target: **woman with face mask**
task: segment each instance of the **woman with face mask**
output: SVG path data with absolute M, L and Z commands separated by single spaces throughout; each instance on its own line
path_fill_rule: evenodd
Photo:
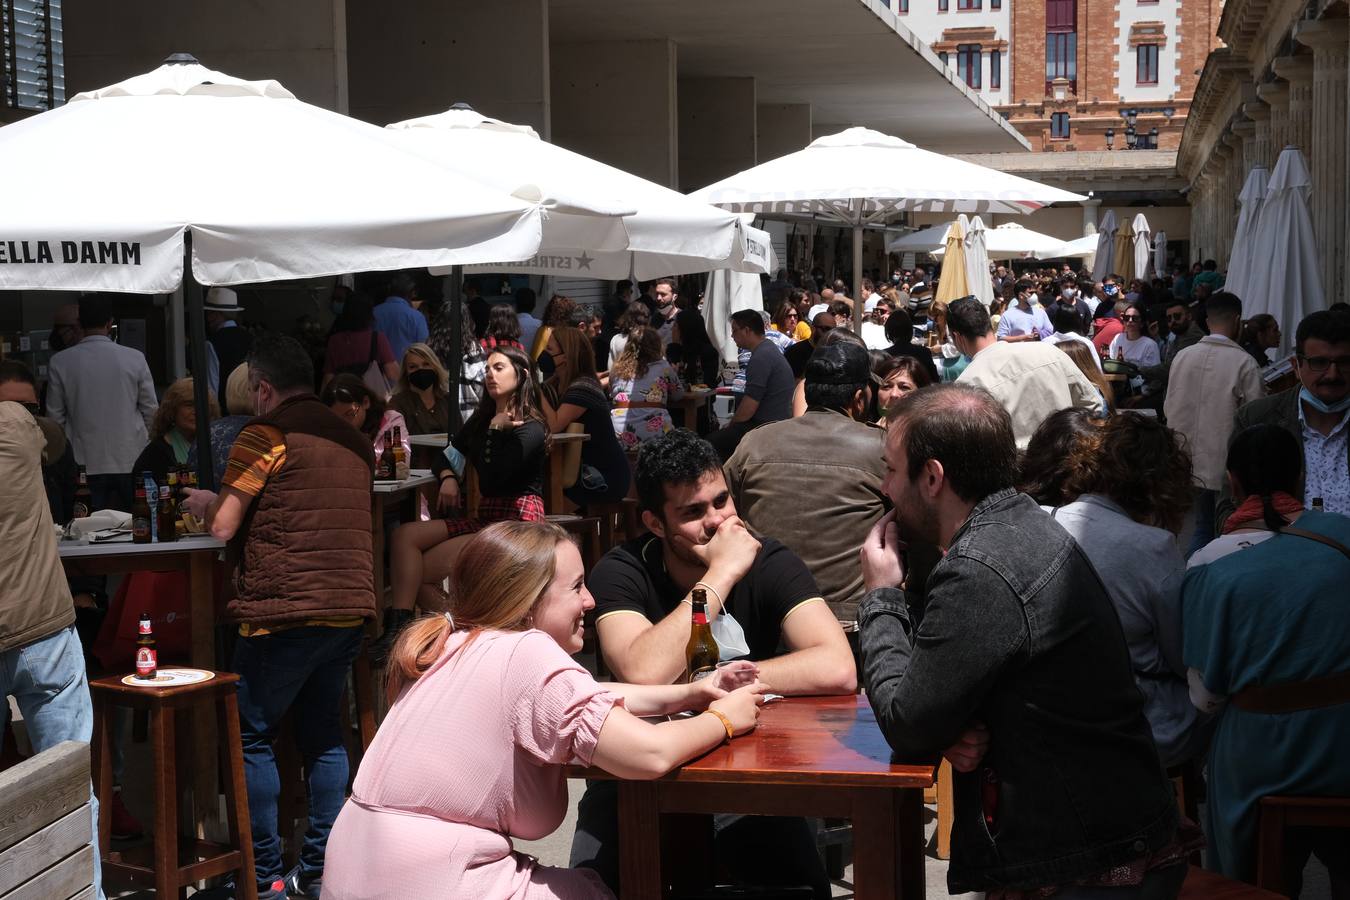
M 448 426 L 448 374 L 434 351 L 426 343 L 411 344 L 404 355 L 397 387 L 389 405 L 402 415 L 412 434 L 444 433 Z

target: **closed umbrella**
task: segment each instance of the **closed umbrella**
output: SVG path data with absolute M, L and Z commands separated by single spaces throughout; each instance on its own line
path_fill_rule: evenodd
M 944 258 L 935 298 L 936 302 L 947 303 L 970 294 L 966 264 L 964 243 L 967 227 L 966 217 L 962 214 L 951 226 L 949 230 Z
M 989 270 L 989 257 L 986 245 L 987 232 L 980 216 L 973 216 L 970 221 L 964 241 L 968 287 L 970 293 L 974 295 L 987 307 L 993 302 L 993 288 Z
M 1101 282 L 1107 275 L 1112 273 L 1112 268 L 1114 257 L 1114 246 L 1117 228 L 1117 221 L 1113 210 L 1108 209 L 1103 215 L 1098 226 L 1096 238 L 1096 248 L 1092 273 L 1092 281 Z
M 1140 212 L 1134 218 L 1131 225 L 1132 239 L 1132 271 L 1128 278 L 1147 281 L 1149 277 L 1153 249 L 1150 234 L 1150 227 L 1145 216 Z
M 1239 196 L 1241 207 L 1235 232 L 1233 245 L 1225 281 L 1225 288 L 1246 302 L 1252 283 L 1252 277 L 1262 263 L 1255 240 L 1270 179 L 1270 172 L 1264 166 L 1254 166 L 1249 173 Z
M 1270 177 L 1267 192 L 1261 209 L 1254 245 L 1263 251 L 1253 259 L 1246 295 L 1242 296 L 1244 316 L 1266 313 L 1274 316 L 1281 327 L 1281 357 L 1292 351 L 1296 326 L 1306 315 L 1327 306 L 1308 204 L 1312 186 L 1306 163 L 1300 151 L 1291 145 L 1283 150 Z
M 1134 276 L 1134 244 L 1133 235 L 1128 226 L 1119 230 L 1116 237 L 1110 272 L 1119 276 L 1125 286 Z
M 1156 277 L 1162 277 L 1167 270 L 1167 236 L 1165 231 L 1159 230 L 1153 235 L 1153 272 Z
M 762 310 L 764 306 L 761 281 L 757 275 L 722 269 L 710 273 L 705 292 L 703 313 L 709 337 L 725 363 L 734 363 L 738 358 L 739 349 L 730 336 L 730 314 L 747 309 Z

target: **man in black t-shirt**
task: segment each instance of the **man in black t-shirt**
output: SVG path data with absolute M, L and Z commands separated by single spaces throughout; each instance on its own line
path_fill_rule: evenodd
M 710 621 L 728 613 L 744 630 L 749 658 L 757 663 L 759 679 L 777 694 L 849 694 L 856 690 L 856 672 L 845 634 L 823 599 L 813 577 L 798 557 L 777 541 L 754 537 L 738 517 L 713 446 L 681 428 L 644 445 L 638 459 L 636 481 L 643 523 L 651 532 L 609 551 L 591 573 L 587 584 L 596 601 L 595 613 L 601 652 L 618 681 L 643 684 L 669 684 L 685 677 L 685 650 L 691 628 L 691 591 L 697 586 L 706 591 Z M 818 896 L 830 897 L 829 884 L 820 866 L 812 835 L 802 819 L 718 816 L 714 821 L 716 855 L 741 881 L 758 884 L 811 884 Z M 581 802 L 570 864 L 595 868 L 621 896 L 617 879 L 617 810 L 613 782 L 593 782 Z M 769 857 L 761 849 L 769 845 L 777 851 Z
M 794 344 L 783 353 L 792 371 L 794 382 L 801 382 L 804 377 L 806 366 L 812 354 L 821 341 L 836 325 L 836 320 L 833 314 L 826 311 L 818 313 L 810 323 L 812 330 L 810 337 L 806 340 Z

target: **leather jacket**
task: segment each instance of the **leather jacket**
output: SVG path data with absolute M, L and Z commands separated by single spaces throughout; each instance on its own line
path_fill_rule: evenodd
M 952 893 L 1061 886 L 1143 857 L 1165 846 L 1176 835 L 1178 809 L 1154 746 L 1119 619 L 1103 584 L 1075 541 L 1030 498 L 1007 488 L 979 502 L 928 579 L 925 604 L 911 607 L 898 589 L 883 588 L 867 593 L 859 610 L 864 683 L 879 724 L 899 758 L 934 759 L 974 722 L 984 722 L 991 736 L 988 752 L 974 772 L 953 774 L 955 826 L 948 886 Z

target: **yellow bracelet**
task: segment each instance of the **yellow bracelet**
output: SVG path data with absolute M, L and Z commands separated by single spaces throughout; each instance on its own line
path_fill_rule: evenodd
M 709 708 L 703 712 L 713 715 L 719 719 L 726 731 L 726 738 L 729 743 L 734 737 L 734 728 L 729 718 L 724 714 L 717 710 Z

